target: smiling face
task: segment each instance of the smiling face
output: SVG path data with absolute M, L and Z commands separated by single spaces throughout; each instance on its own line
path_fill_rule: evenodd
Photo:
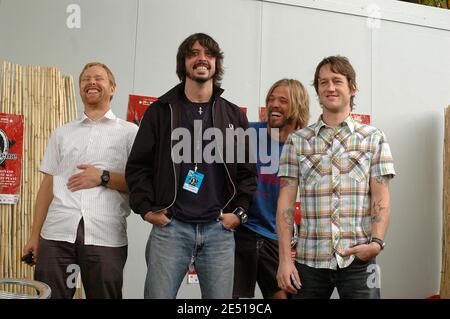
M 355 94 L 355 89 L 350 87 L 347 79 L 344 75 L 334 72 L 331 68 L 330 64 L 325 64 L 320 69 L 318 79 L 318 93 L 320 102 L 325 112 L 336 113 L 351 112 L 351 99 Z
M 99 65 L 95 65 L 86 69 L 80 77 L 80 95 L 84 104 L 91 107 L 99 105 L 102 106 L 108 106 L 115 92 L 115 87 L 111 82 L 105 69 Z
M 197 40 L 192 47 L 191 51 L 186 57 L 185 63 L 186 71 L 186 78 L 190 80 L 194 81 L 198 83 L 204 83 L 210 81 L 213 77 L 215 73 L 216 58 L 212 56 L 208 49 L 204 48 Z
M 289 96 L 289 90 L 287 86 L 283 85 L 279 85 L 273 89 L 272 93 L 268 96 L 267 101 L 267 115 L 268 123 L 271 128 L 283 128 L 286 124 L 290 123 L 287 117 L 289 110 L 290 101 Z

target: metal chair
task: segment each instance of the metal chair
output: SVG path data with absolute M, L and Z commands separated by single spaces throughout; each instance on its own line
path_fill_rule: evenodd
M 49 299 L 51 296 L 51 288 L 46 284 L 42 282 L 34 280 L 22 279 L 9 278 L 0 279 L 0 299 Z M 2 286 L 7 285 L 15 285 L 23 287 L 21 288 L 28 287 L 34 288 L 38 292 L 35 295 L 22 293 L 15 293 L 8 291 L 2 290 Z

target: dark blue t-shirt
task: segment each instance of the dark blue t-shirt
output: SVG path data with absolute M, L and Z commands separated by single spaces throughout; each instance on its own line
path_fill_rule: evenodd
M 197 171 L 204 175 L 200 188 L 197 194 L 191 192 L 183 188 L 187 176 L 190 170 L 194 171 L 195 166 L 194 159 L 194 153 L 200 142 L 202 145 L 201 151 L 203 151 L 206 145 L 214 142 L 209 140 L 203 141 L 204 140 L 194 141 L 194 127 L 193 120 L 202 121 L 202 131 L 197 133 L 200 137 L 206 129 L 212 127 L 212 118 L 211 103 L 193 103 L 185 99 L 183 106 L 184 111 L 181 117 L 181 127 L 187 128 L 190 132 L 191 140 L 191 159 L 189 163 L 181 163 L 178 185 L 177 197 L 174 205 L 169 208 L 169 213 L 175 218 L 188 223 L 204 223 L 212 221 L 218 218 L 221 210 L 225 204 L 226 200 L 223 195 L 225 190 L 226 174 L 223 163 L 205 163 L 202 155 L 202 162 L 197 163 Z
M 277 176 L 279 163 L 279 159 L 284 144 L 272 139 L 267 133 L 267 123 L 250 123 L 250 127 L 257 129 L 258 144 L 254 146 L 257 152 L 257 161 L 258 183 L 253 202 L 249 209 L 248 221 L 244 226 L 257 233 L 273 240 L 277 240 L 276 227 L 276 211 L 279 192 L 279 177 Z M 265 174 L 261 172 L 261 168 L 270 166 L 274 167 L 273 173 Z M 270 157 L 270 161 L 263 163 L 260 161 L 266 157 Z M 273 151 L 272 147 L 276 147 L 276 151 Z M 264 150 L 264 144 L 267 151 Z

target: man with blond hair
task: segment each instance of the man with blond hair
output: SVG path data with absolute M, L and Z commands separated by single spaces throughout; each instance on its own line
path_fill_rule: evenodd
M 128 201 L 128 190 L 124 175 L 126 161 L 131 149 L 137 130 L 136 125 L 117 118 L 111 110 L 110 105 L 116 89 L 115 79 L 109 68 L 102 63 L 94 62 L 84 66 L 79 78 L 80 93 L 84 106 L 84 112 L 80 119 L 70 122 L 55 130 L 48 143 L 40 169 L 44 176 L 36 199 L 35 214 L 31 237 L 23 249 L 25 255 L 33 255 L 30 264 L 36 264 L 35 279 L 47 284 L 51 287 L 52 298 L 73 298 L 76 287 L 75 282 L 79 269 L 87 298 L 122 298 L 123 270 L 127 256 L 126 218 L 130 212 Z
M 254 298 L 255 286 L 257 282 L 264 298 L 277 299 L 286 299 L 286 292 L 279 288 L 276 279 L 278 264 L 278 248 L 275 217 L 279 190 L 279 180 L 276 170 L 272 172 L 264 172 L 270 166 L 278 168 L 279 155 L 289 133 L 306 126 L 309 119 L 309 99 L 307 91 L 299 81 L 292 79 L 281 79 L 273 84 L 266 95 L 266 111 L 267 123 L 252 123 L 251 128 L 257 129 L 259 140 L 256 144 L 258 180 L 258 184 L 253 203 L 249 210 L 248 221 L 237 229 L 235 236 L 236 245 L 235 264 L 235 273 L 233 298 Z M 270 156 L 270 161 L 263 163 L 261 157 Z

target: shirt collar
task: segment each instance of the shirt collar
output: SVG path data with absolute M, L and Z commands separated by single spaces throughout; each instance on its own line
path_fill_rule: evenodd
M 116 115 L 113 113 L 111 109 L 109 109 L 104 115 L 101 119 L 105 118 L 109 120 L 113 120 L 117 119 Z M 83 111 L 83 113 L 79 121 L 82 123 L 90 121 L 92 122 L 92 119 L 91 121 Z
M 354 133 L 355 129 L 355 122 L 350 113 L 350 115 L 346 117 L 344 121 L 342 122 L 340 127 L 344 126 L 344 125 L 348 126 L 349 129 L 352 134 Z M 315 127 L 314 131 L 316 136 L 318 135 L 322 127 L 329 127 L 323 120 L 322 115 L 320 115 Z
M 349 114 L 349 116 L 345 119 L 343 123 L 345 123 L 347 125 L 351 132 L 353 134 L 355 130 L 355 124 L 356 124 L 351 114 Z

